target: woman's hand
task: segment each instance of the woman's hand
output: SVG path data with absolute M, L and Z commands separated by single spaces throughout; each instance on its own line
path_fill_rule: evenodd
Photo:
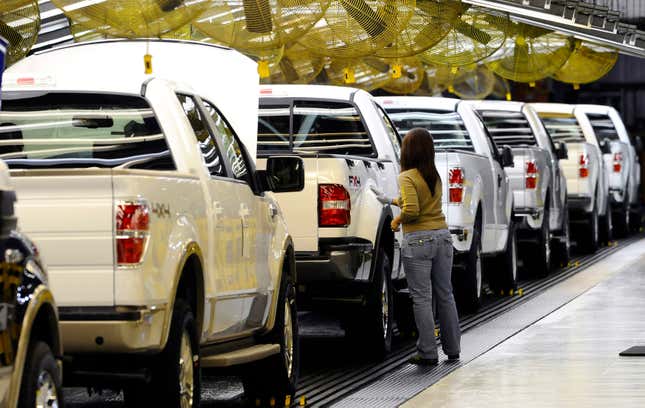
M 377 200 L 383 204 L 392 204 L 393 200 L 380 190 L 377 187 L 373 186 L 369 186 L 372 191 L 376 196 Z
M 400 230 L 400 218 L 398 217 L 394 218 L 391 223 L 391 228 L 393 232 L 396 232 Z

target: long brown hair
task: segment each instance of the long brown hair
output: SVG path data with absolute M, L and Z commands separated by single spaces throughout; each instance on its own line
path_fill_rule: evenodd
M 428 130 L 424 128 L 413 128 L 407 132 L 403 140 L 401 152 L 401 165 L 402 171 L 404 171 L 416 168 L 421 174 L 429 188 L 431 195 L 434 195 L 437 182 L 439 179 L 439 174 L 435 164 L 435 155 L 434 142 L 432 136 Z

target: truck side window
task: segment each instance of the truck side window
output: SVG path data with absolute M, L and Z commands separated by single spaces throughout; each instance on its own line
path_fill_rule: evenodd
M 387 115 L 381 106 L 374 104 L 384 125 L 389 139 L 391 143 L 397 160 L 400 161 L 401 150 L 400 143 L 400 136 Z
M 214 105 L 203 99 L 204 107 L 213 120 L 215 135 L 219 140 L 226 156 L 231 166 L 234 177 L 239 180 L 247 180 L 248 176 L 248 170 L 244 155 L 232 129 L 221 114 Z
M 203 162 L 212 176 L 227 177 L 225 166 L 222 161 L 215 141 L 209 132 L 207 127 L 197 107 L 196 101 L 192 97 L 184 95 L 178 94 L 178 98 L 182 106 L 197 139 L 202 155 Z

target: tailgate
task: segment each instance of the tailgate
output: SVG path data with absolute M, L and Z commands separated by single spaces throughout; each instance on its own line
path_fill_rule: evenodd
M 580 176 L 580 166 L 581 156 L 586 155 L 585 144 L 583 143 L 567 143 L 568 154 L 568 158 L 564 160 L 560 160 L 560 165 L 567 182 L 567 191 L 568 195 L 591 195 L 593 190 L 590 188 L 589 177 L 582 179 Z M 594 160 L 591 157 L 590 160 Z
M 19 172 L 12 175 L 18 198 L 16 209 L 20 230 L 26 233 L 36 244 L 49 273 L 50 283 L 58 306 L 110 306 L 114 304 L 114 265 L 112 179 L 109 172 L 99 175 L 50 176 L 46 175 L 32 175 L 38 172 Z M 83 174 L 79 170 L 74 173 Z

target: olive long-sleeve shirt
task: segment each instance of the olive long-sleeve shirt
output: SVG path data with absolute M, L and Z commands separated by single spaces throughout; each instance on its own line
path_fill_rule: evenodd
M 431 230 L 448 229 L 442 209 L 442 191 L 441 180 L 437 180 L 434 194 L 431 194 L 430 190 L 421 173 L 416 169 L 413 169 L 402 172 L 399 176 L 399 182 L 401 193 L 401 197 L 396 201 L 401 209 L 400 220 L 403 226 L 403 232 L 406 233 L 425 230 Z

